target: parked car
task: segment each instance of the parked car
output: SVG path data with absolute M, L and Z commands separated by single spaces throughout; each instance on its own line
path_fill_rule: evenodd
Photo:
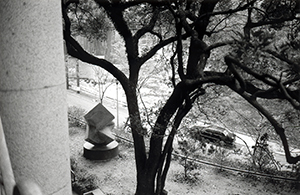
M 191 129 L 191 136 L 200 141 L 204 139 L 206 139 L 214 143 L 219 143 L 224 142 L 224 144 L 233 146 L 234 143 L 236 135 L 228 130 L 224 128 L 217 126 L 211 126 L 205 127 L 197 126 L 193 126 Z

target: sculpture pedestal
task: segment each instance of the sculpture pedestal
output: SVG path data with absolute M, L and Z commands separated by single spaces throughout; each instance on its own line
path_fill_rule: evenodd
M 118 142 L 114 141 L 113 141 L 108 144 L 103 146 L 95 145 L 91 143 L 86 141 L 83 146 L 84 150 L 83 156 L 87 158 L 87 159 L 96 160 L 106 160 L 114 157 L 118 155 L 119 153 L 118 146 Z

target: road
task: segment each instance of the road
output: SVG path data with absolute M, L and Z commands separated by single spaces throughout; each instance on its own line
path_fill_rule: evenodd
M 74 106 L 82 108 L 88 111 L 95 107 L 99 102 L 95 101 L 95 99 L 91 96 L 87 95 L 83 93 L 79 94 L 72 90 L 68 90 L 67 97 L 68 106 Z M 109 98 L 104 98 L 103 104 L 115 117 L 114 121 L 117 127 L 122 127 L 125 123 L 128 117 L 128 113 L 127 108 L 121 103 L 118 104 L 118 112 L 117 109 L 117 104 L 116 100 Z M 273 142 L 269 142 L 270 148 L 273 153 L 276 160 L 280 162 L 280 164 L 286 164 L 285 154 L 284 153 L 282 149 L 281 145 Z M 255 140 L 250 136 L 244 134 L 236 133 L 237 137 L 236 142 L 240 147 L 244 146 L 246 141 L 247 144 L 250 148 L 255 145 Z
M 67 98 L 68 106 L 74 106 L 82 108 L 86 110 L 87 111 L 89 111 L 99 103 L 91 96 L 81 93 L 79 94 L 72 90 L 68 90 L 67 93 Z M 114 121 L 116 126 L 117 126 L 121 127 L 126 121 L 128 117 L 128 114 L 127 107 L 123 106 L 125 105 L 121 103 L 118 104 L 118 110 L 117 108 L 117 104 L 116 100 L 111 99 L 107 98 L 104 98 L 103 102 L 103 106 L 112 113 L 115 117 Z
M 284 151 L 283 150 L 281 145 L 277 143 L 273 142 L 268 142 L 270 151 L 272 152 L 275 159 L 277 161 L 282 165 L 286 165 L 287 164 Z M 250 149 L 252 149 L 252 145 L 253 147 L 255 144 L 255 140 L 250 136 L 244 134 L 238 133 L 234 133 L 237 135 L 235 143 L 236 143 L 236 145 L 242 148 L 245 148 L 242 150 L 246 150 L 245 146 L 245 142 L 247 144 Z

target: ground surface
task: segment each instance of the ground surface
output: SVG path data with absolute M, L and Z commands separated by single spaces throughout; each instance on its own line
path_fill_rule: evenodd
M 290 190 L 290 184 L 281 183 L 276 183 L 274 184 L 267 181 L 267 179 L 257 179 L 248 178 L 237 173 L 226 172 L 222 172 L 218 169 L 203 165 L 196 171 L 199 173 L 197 183 L 191 184 L 177 180 L 175 179 L 183 175 L 183 167 L 176 161 L 172 161 L 165 189 L 167 190 L 169 195 L 200 195 L 204 194 L 213 195 L 213 194 L 220 195 L 254 195 L 252 194 L 261 195 L 293 195 L 300 194 L 300 191 Z M 120 152 L 119 156 L 107 161 L 88 160 L 83 157 L 83 147 L 85 133 L 84 130 L 77 127 L 70 127 L 70 146 L 71 158 L 75 159 L 77 166 L 84 168 L 91 174 L 95 174 L 97 176 L 99 188 L 107 195 L 133 195 L 135 188 L 135 166 L 134 161 L 133 148 L 128 144 L 121 142 L 119 146 Z

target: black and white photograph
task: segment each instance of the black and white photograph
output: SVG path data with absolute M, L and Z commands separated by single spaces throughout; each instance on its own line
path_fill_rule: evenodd
M 300 0 L 0 0 L 0 195 L 300 195 Z

